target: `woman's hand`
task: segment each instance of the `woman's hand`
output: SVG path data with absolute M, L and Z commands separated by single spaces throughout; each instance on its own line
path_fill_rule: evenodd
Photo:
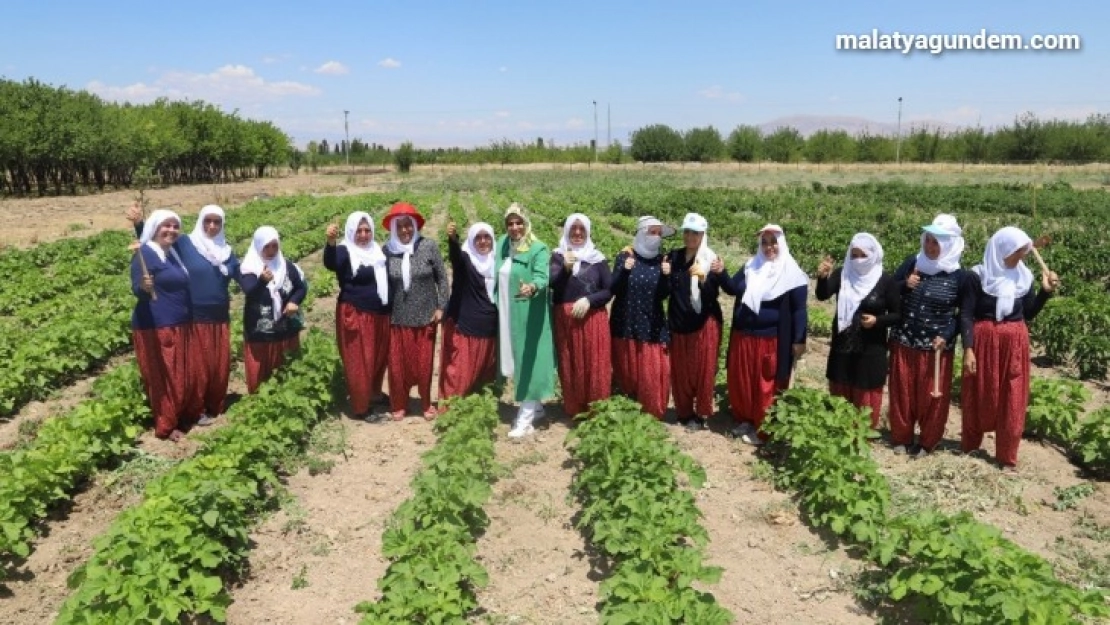
M 295 314 L 299 311 L 299 306 L 292 302 L 288 302 L 285 306 L 283 310 L 283 316 L 291 316 Z
M 906 285 L 910 290 L 914 290 L 920 285 L 921 279 L 916 267 L 906 281 Z
M 446 233 L 449 240 L 456 242 L 458 241 L 458 233 L 457 226 L 455 222 L 452 221 L 448 223 Z
M 865 329 L 869 329 L 874 328 L 877 322 L 877 318 L 873 315 L 867 314 L 862 314 L 861 317 L 861 326 Z
M 803 343 L 797 343 L 792 345 L 792 351 L 794 359 L 797 360 L 801 358 L 806 352 L 806 345 Z
M 433 315 L 432 322 L 433 324 L 437 324 L 441 323 L 443 316 L 443 309 L 436 309 Z
M 1049 293 L 1054 293 L 1060 285 L 1060 280 L 1056 272 L 1049 271 L 1042 274 L 1042 289 Z
M 274 277 L 272 272 L 269 267 L 264 267 L 262 271 L 259 275 L 259 279 L 264 283 L 268 284 Z
M 711 262 L 710 266 L 710 270 L 712 273 L 719 274 L 724 272 L 724 265 L 722 260 L 718 257 Z
M 977 371 L 977 363 L 975 354 L 972 348 L 967 348 L 964 350 L 963 365 L 963 372 L 969 375 L 976 375 Z
M 327 245 L 331 246 L 335 246 L 338 236 L 338 226 L 335 224 L 329 224 L 326 230 Z
M 518 297 L 523 299 L 530 298 L 535 295 L 538 290 L 535 284 L 521 283 L 518 292 Z
M 623 265 L 625 270 L 631 271 L 635 265 L 635 259 L 631 254 L 626 257 Z
M 569 249 L 563 256 L 564 260 L 564 266 L 573 266 L 574 263 L 577 262 L 577 258 L 575 252 Z
M 153 293 L 154 288 L 154 284 L 153 279 L 151 275 L 147 274 L 142 276 L 140 286 L 143 291 L 149 294 Z
M 818 265 L 817 273 L 817 277 L 821 279 L 828 278 L 833 268 L 833 260 L 831 256 L 825 255 Z

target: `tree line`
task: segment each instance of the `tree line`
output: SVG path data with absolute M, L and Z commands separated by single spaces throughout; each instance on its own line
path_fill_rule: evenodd
M 1012 125 L 989 130 L 978 127 L 949 131 L 927 126 L 912 126 L 901 137 L 864 131 L 854 135 L 842 130 L 820 130 L 806 137 L 797 129 L 786 125 L 766 134 L 756 126 L 739 125 L 725 137 L 713 126 L 680 131 L 664 124 L 647 125 L 632 132 L 627 150 L 618 141 L 594 151 L 592 143 L 558 147 L 551 141 L 540 138 L 533 142 L 500 139 L 476 148 L 411 149 L 403 159 L 414 164 L 488 164 L 624 162 L 720 162 L 732 160 L 743 163 L 767 162 L 850 163 L 938 162 L 1027 164 L 1032 163 L 1078 164 L 1110 161 L 1110 114 L 1096 114 L 1081 122 L 1061 120 L 1040 120 L 1030 112 L 1016 118 Z M 344 152 L 347 143 L 340 141 L 329 147 L 326 140 L 308 144 L 313 165 L 342 164 L 349 157 L 351 164 L 386 164 L 393 161 L 400 166 L 398 150 L 353 139 L 349 156 Z
M 30 78 L 22 82 L 0 79 L 0 194 L 21 196 L 76 193 L 80 190 L 130 187 L 134 185 L 226 182 L 265 175 L 269 168 L 292 161 L 290 138 L 270 122 L 241 119 L 236 112 L 226 113 L 210 103 L 160 100 L 148 105 L 115 104 L 86 91 L 55 87 Z
M 647 126 L 632 133 L 630 155 L 633 160 L 648 162 L 684 161 L 705 162 L 732 160 L 739 162 L 879 163 L 900 162 L 1032 163 L 1043 162 L 1074 164 L 1110 161 L 1110 114 L 1096 114 L 1081 122 L 1039 119 L 1031 112 L 1018 117 L 1011 125 L 988 131 L 979 127 L 947 132 L 925 126 L 913 127 L 902 137 L 863 132 L 853 136 L 843 130 L 819 130 L 806 138 L 794 127 L 780 127 L 766 134 L 754 126 L 738 126 L 725 138 L 714 127 L 696 128 L 682 132 L 661 124 Z

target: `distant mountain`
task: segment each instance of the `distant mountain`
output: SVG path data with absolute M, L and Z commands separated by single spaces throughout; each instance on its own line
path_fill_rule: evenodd
M 766 136 L 781 127 L 792 127 L 798 130 L 803 136 L 807 137 L 820 130 L 843 130 L 854 137 L 865 132 L 875 135 L 888 135 L 893 136 L 897 134 L 898 126 L 896 122 L 878 122 L 864 118 L 847 116 L 827 116 L 797 115 L 779 118 L 759 125 L 761 132 Z M 902 130 L 903 136 L 912 129 L 926 126 L 931 129 L 940 128 L 943 133 L 957 130 L 958 126 L 944 122 L 916 120 L 912 121 L 902 120 Z

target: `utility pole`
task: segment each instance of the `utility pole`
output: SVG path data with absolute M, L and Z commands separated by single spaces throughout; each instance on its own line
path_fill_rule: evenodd
M 898 96 L 898 102 L 899 106 L 898 111 L 897 134 L 896 151 L 896 164 L 900 164 L 901 133 L 901 128 L 902 106 L 903 98 Z
M 593 100 L 594 116 L 594 150 L 595 164 L 598 160 L 598 123 L 597 108 L 597 104 L 596 100 Z
M 349 132 L 348 119 L 349 111 L 344 109 L 345 144 L 344 147 L 346 166 L 349 173 L 350 167 L 350 149 Z

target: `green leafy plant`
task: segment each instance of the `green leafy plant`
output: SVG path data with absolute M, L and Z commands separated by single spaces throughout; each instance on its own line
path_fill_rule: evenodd
M 1090 394 L 1080 382 L 1068 380 L 1044 378 L 1039 377 L 1032 379 L 1025 426 L 1026 435 L 1043 438 L 1064 446 L 1069 445 L 1078 432 L 1079 418 L 1084 409 L 1084 403 L 1090 398 Z
M 594 403 L 577 428 L 568 434 L 567 443 L 578 467 L 570 491 L 583 506 L 575 524 L 612 563 L 612 574 L 601 583 L 602 623 L 690 623 L 721 624 L 733 622 L 733 615 L 716 603 L 712 594 L 694 588 L 693 582 L 718 583 L 722 569 L 703 564 L 708 535 L 699 522 L 701 516 L 691 491 L 705 483 L 705 471 L 674 445 L 665 427 L 628 398 L 618 397 Z
M 423 470 L 412 480 L 413 496 L 404 502 L 393 515 L 383 535 L 383 555 L 392 562 L 378 585 L 383 594 L 379 601 L 358 603 L 354 611 L 364 614 L 362 623 L 462 623 L 478 605 L 476 591 L 489 583 L 486 569 L 475 559 L 475 540 L 490 522 L 482 508 L 492 491 L 490 484 L 495 478 L 497 467 L 494 457 L 493 431 L 498 421 L 496 402 L 490 393 L 454 398 L 448 411 L 436 420 L 435 429 L 439 436 L 437 445 L 422 456 Z

